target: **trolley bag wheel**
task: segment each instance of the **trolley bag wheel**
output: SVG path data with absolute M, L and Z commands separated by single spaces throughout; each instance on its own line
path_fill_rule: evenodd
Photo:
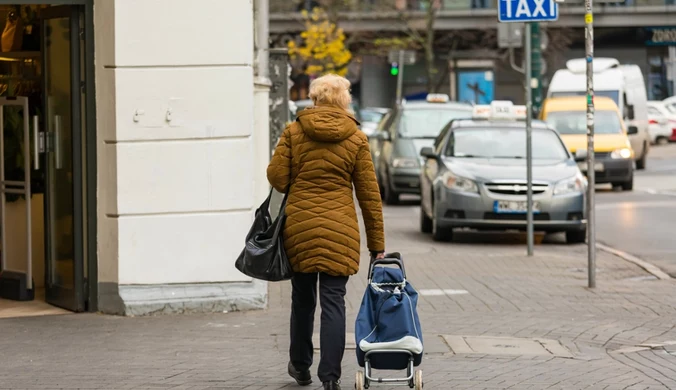
M 414 380 L 415 386 L 415 390 L 422 390 L 423 388 L 423 383 L 422 370 L 417 370 L 415 373 Z
M 364 390 L 364 375 L 363 371 L 358 371 L 356 372 L 355 385 L 355 389 L 358 390 Z

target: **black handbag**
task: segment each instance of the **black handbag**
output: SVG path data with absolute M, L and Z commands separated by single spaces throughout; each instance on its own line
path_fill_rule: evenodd
M 283 230 L 286 218 L 285 209 L 288 193 L 284 196 L 278 217 L 273 221 L 269 212 L 270 201 L 272 196 L 272 189 L 269 195 L 256 211 L 253 224 L 246 238 L 245 247 L 237 259 L 235 265 L 238 270 L 244 274 L 253 278 L 268 281 L 279 281 L 291 279 L 293 271 L 285 252 L 283 238 Z

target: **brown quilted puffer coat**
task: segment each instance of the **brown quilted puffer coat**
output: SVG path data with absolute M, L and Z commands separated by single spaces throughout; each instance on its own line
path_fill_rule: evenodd
M 357 119 L 338 107 L 320 106 L 305 109 L 299 113 L 297 121 L 287 127 L 284 131 L 267 170 L 268 180 L 277 191 L 289 193 L 286 209 L 287 218 L 284 233 L 285 248 L 294 271 L 304 273 L 322 272 L 336 276 L 349 276 L 358 272 L 360 257 L 360 235 L 353 193 L 353 184 L 365 222 L 368 250 L 375 251 L 384 251 L 384 235 L 381 199 L 369 148 L 367 137 L 357 127 Z

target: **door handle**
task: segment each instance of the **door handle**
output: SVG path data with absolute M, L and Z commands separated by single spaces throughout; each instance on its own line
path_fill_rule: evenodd
M 61 139 L 61 115 L 54 115 L 54 148 L 56 169 L 61 169 L 62 167 Z
M 39 123 L 39 119 L 37 115 L 33 115 L 33 133 L 34 143 L 33 147 L 34 155 L 34 170 L 40 170 L 39 159 L 39 154 L 41 149 L 40 145 L 42 141 L 38 127 Z

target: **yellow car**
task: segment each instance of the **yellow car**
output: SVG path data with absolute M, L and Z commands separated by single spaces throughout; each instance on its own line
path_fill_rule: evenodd
M 595 96 L 594 101 L 595 110 L 594 121 L 594 131 L 595 173 L 596 183 L 609 183 L 615 186 L 619 186 L 624 190 L 633 190 L 634 162 L 634 152 L 631 147 L 628 135 L 637 133 L 638 129 L 633 125 L 626 128 L 618 107 L 613 100 L 607 97 Z M 549 98 L 544 102 L 540 117 L 551 125 L 558 131 L 567 147 L 574 156 L 581 171 L 586 174 L 588 170 L 586 160 L 587 142 L 586 97 L 582 96 L 566 97 Z

